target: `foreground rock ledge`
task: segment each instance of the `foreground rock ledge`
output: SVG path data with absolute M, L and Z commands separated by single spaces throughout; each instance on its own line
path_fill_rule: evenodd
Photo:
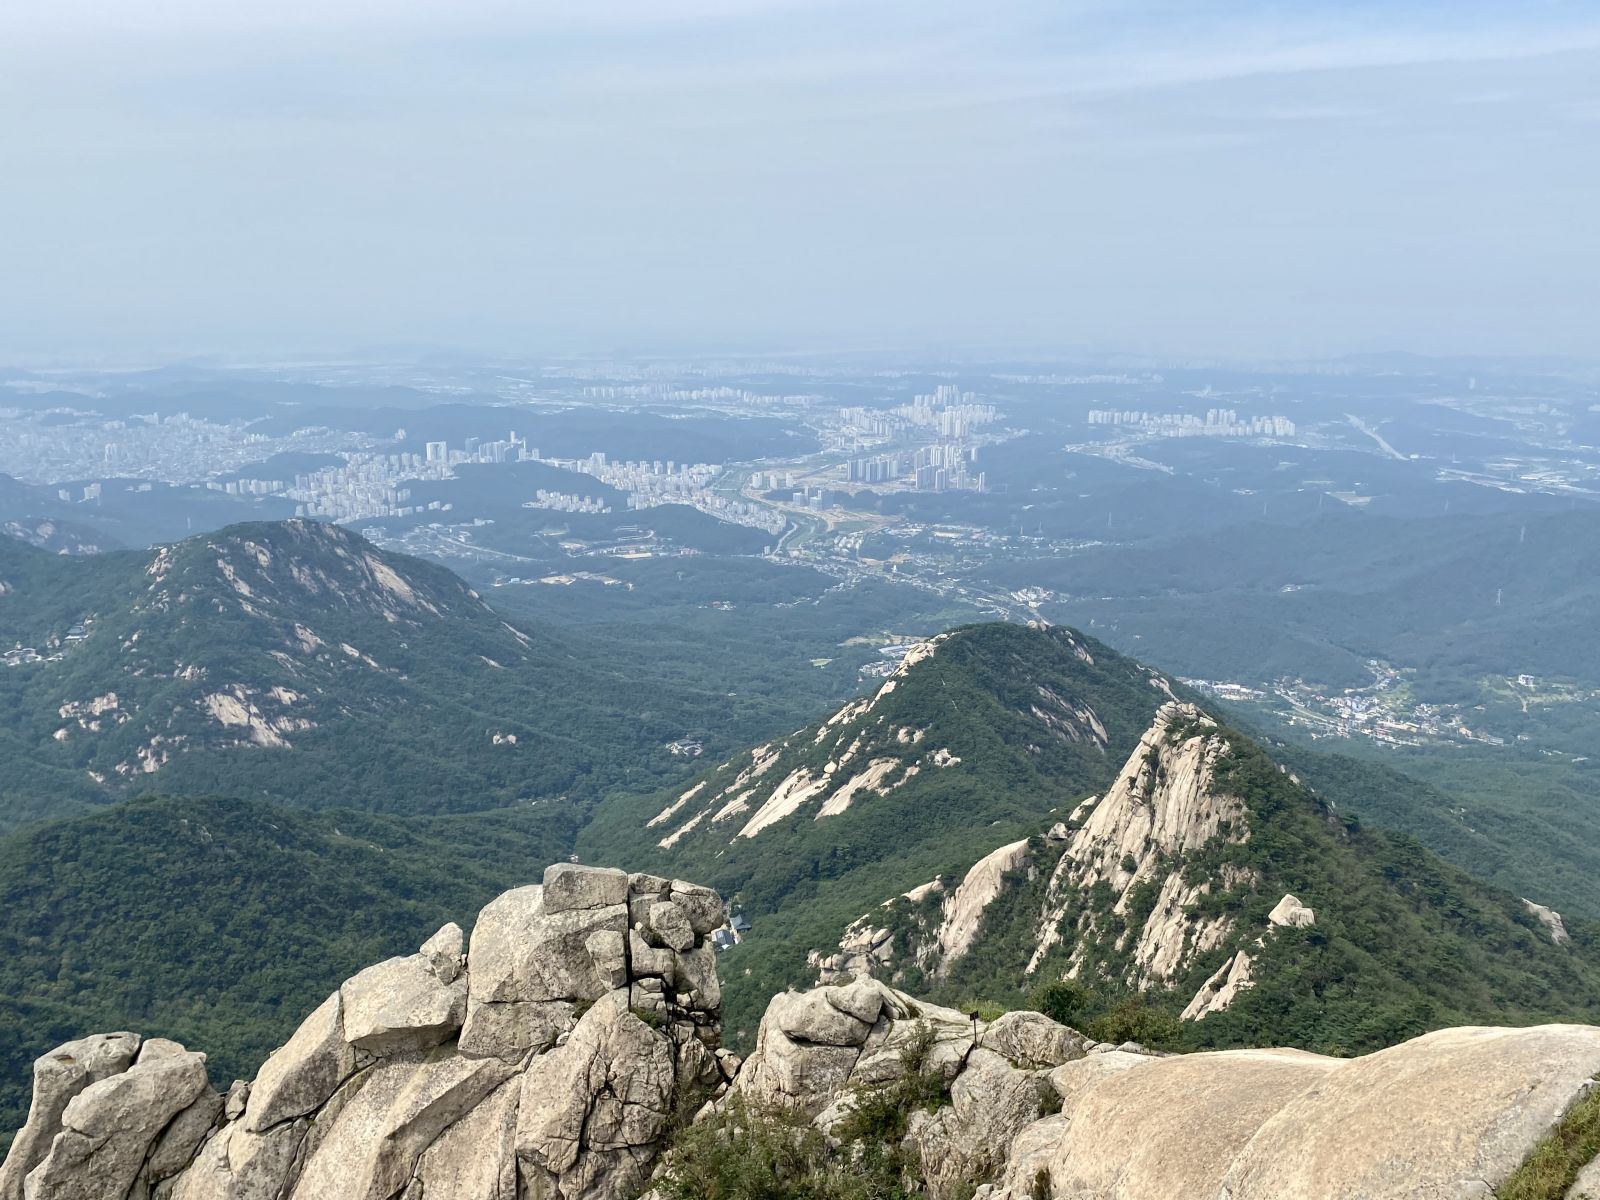
M 680 881 L 563 864 L 485 906 L 470 937 L 447 925 L 418 950 L 359 972 L 317 1007 L 253 1080 L 219 1094 L 206 1079 L 203 1056 L 168 1041 L 118 1032 L 67 1043 L 35 1063 L 33 1108 L 0 1173 L 0 1200 L 624 1200 L 647 1190 L 673 1119 L 706 1098 L 792 1108 L 831 1131 L 862 1092 L 903 1077 L 908 1044 L 947 1085 L 948 1104 L 912 1114 L 907 1137 L 934 1200 L 1146 1200 L 1291 1200 L 1489 1197 L 1600 1074 L 1600 1027 L 1446 1029 L 1353 1061 L 1270 1048 L 1168 1057 L 1099 1044 L 1036 1013 L 1012 1012 L 989 1024 L 919 1001 L 872 979 L 773 997 L 747 1064 L 720 1049 L 720 994 L 709 936 L 725 922 L 715 893 Z M 1586 1196 L 1588 1171 L 1569 1195 Z

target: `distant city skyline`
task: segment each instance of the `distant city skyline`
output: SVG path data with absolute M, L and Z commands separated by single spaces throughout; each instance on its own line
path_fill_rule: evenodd
M 598 0 L 587 5 L 289 0 L 270 6 L 22 0 L 0 11 L 0 276 L 0 361 L 346 353 L 433 347 L 471 354 L 1010 347 L 1106 354 L 1253 359 L 1387 352 L 1592 357 L 1600 295 L 1600 4 L 1159 3 L 844 3 L 840 0 Z

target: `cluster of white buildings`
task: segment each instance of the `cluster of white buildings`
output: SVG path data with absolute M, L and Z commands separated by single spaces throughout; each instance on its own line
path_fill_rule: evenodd
M 671 384 L 593 385 L 582 388 L 583 397 L 591 399 L 631 402 L 645 401 L 723 405 L 739 408 L 807 405 L 817 398 L 809 395 L 768 395 L 755 393 L 745 389 L 725 386 L 686 388 Z
M 1135 410 L 1091 410 L 1087 416 L 1090 425 L 1135 427 L 1167 436 L 1183 436 L 1292 437 L 1296 431 L 1295 422 L 1283 416 L 1273 415 L 1240 418 L 1235 409 L 1211 408 L 1203 416 L 1186 413 L 1157 413 Z
M 237 468 L 259 458 L 269 439 L 246 431 L 244 422 L 218 423 L 180 413 L 163 416 L 154 413 L 112 420 L 91 414 L 64 414 L 58 411 L 9 410 L 0 405 L 0 471 L 27 483 L 52 484 L 60 480 L 102 477 L 136 478 L 172 482 L 200 482 L 210 474 Z M 313 437 L 294 435 L 274 441 L 273 448 L 302 449 Z
M 411 503 L 411 490 L 402 484 L 419 480 L 442 480 L 450 477 L 450 465 L 412 453 L 389 454 L 365 453 L 351 455 L 346 463 L 295 476 L 294 484 L 281 492 L 296 504 L 296 515 L 322 518 L 340 522 L 373 518 L 410 516 L 423 511 L 449 511 L 451 505 L 436 500 L 418 506 Z
M 955 441 L 942 441 L 910 450 L 849 460 L 846 465 L 846 480 L 853 483 L 874 484 L 904 481 L 917 490 L 940 492 L 953 489 L 986 491 L 985 473 L 968 470 L 976 455 L 976 447 Z
M 964 439 L 976 428 L 989 424 L 998 419 L 994 405 L 980 403 L 975 393 L 961 391 L 953 385 L 939 385 L 933 394 L 916 395 L 910 404 L 900 406 L 892 411 L 914 426 L 930 429 L 943 438 Z
M 883 410 L 856 407 L 839 409 L 840 435 L 845 445 L 853 449 L 900 440 L 937 439 L 922 445 L 848 459 L 845 470 L 847 482 L 871 485 L 901 483 L 927 492 L 957 489 L 986 490 L 984 474 L 969 469 L 976 456 L 975 430 L 998 419 L 995 406 L 979 402 L 974 392 L 963 392 L 953 385 L 940 385 L 933 393 L 915 395 L 910 403 Z
M 886 409 L 847 407 L 837 410 L 842 434 L 857 445 L 915 434 L 933 434 L 946 440 L 965 440 L 976 429 L 996 421 L 998 413 L 993 405 L 980 403 L 974 393 L 961 391 L 953 385 L 940 385 L 934 393 L 915 395 L 911 402 Z
M 467 437 L 461 450 L 452 450 L 446 441 L 432 441 L 425 443 L 424 463 L 431 464 L 455 465 L 475 463 L 500 463 L 539 460 L 539 448 L 530 448 L 525 439 L 519 438 L 515 431 L 511 431 L 507 439 L 498 440 Z
M 522 508 L 541 509 L 573 513 L 607 513 L 612 510 L 600 500 L 589 496 L 538 489 L 533 500 L 523 501 Z
M 590 475 L 626 493 L 628 509 L 639 510 L 669 504 L 685 505 L 727 522 L 779 534 L 787 521 L 781 514 L 769 508 L 718 494 L 711 486 L 722 473 L 721 464 L 679 463 L 674 460 L 609 462 L 604 453 L 596 452 L 586 459 L 565 461 L 557 460 L 555 464 Z
M 780 534 L 789 522 L 780 510 L 708 492 L 692 506 L 726 522 L 759 529 L 772 534 Z
M 701 463 L 692 464 L 666 460 L 610 462 L 604 453 L 596 452 L 584 460 L 554 460 L 555 465 L 584 473 L 629 494 L 631 507 L 644 507 L 664 503 L 692 503 L 721 473 L 721 465 Z

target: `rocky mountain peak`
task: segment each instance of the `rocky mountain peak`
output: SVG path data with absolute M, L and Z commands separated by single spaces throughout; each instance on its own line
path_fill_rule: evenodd
M 1031 936 L 1034 948 L 1025 969 L 1030 976 L 1059 948 L 1067 956 L 1058 968 L 1069 977 L 1080 975 L 1104 950 L 1123 960 L 1123 982 L 1138 987 L 1170 981 L 1199 955 L 1221 944 L 1234 927 L 1228 915 L 1195 916 L 1197 902 L 1218 887 L 1218 879 L 1184 872 L 1184 860 L 1220 843 L 1243 843 L 1251 836 L 1244 804 L 1216 783 L 1216 765 L 1230 750 L 1214 721 L 1193 704 L 1170 700 L 1162 704 L 1108 791 L 1077 804 L 1066 821 L 1056 823 L 1045 837 L 1008 843 L 983 856 L 947 894 L 943 881 L 933 881 L 892 903 L 888 920 L 863 917 L 845 932 L 839 954 L 814 957 L 824 980 L 836 974 L 882 971 L 890 958 L 891 930 L 899 924 L 914 962 L 940 978 L 979 940 L 989 908 L 1022 881 L 1040 878 L 1044 885 Z M 1230 886 L 1246 882 L 1246 872 L 1228 868 L 1221 878 Z M 944 896 L 932 914 L 924 901 L 934 888 Z
M 145 568 L 146 584 L 145 607 L 159 612 L 188 604 L 225 604 L 251 616 L 268 616 L 278 611 L 324 608 L 369 614 L 395 624 L 440 617 L 466 605 L 488 612 L 476 594 L 448 572 L 427 564 L 386 554 L 358 535 L 330 522 L 298 519 L 279 522 L 235 526 L 158 549 Z
M 1159 675 L 1106 652 L 1102 665 L 1083 636 L 1064 628 L 977 626 L 949 631 L 911 647 L 893 672 L 875 689 L 843 705 L 825 720 L 724 762 L 692 786 L 671 797 L 643 822 L 664 851 L 697 841 L 732 843 L 755 838 L 808 814 L 814 823 L 909 794 L 908 786 L 973 772 L 980 756 L 1010 743 L 1044 764 L 1072 755 L 1098 761 L 1111 751 L 1118 715 L 1105 710 L 1107 681 L 1115 679 L 1119 704 L 1130 690 L 1149 706 L 1171 689 Z
M 1086 908 L 1069 934 L 1074 947 L 1066 973 L 1079 974 L 1087 960 L 1087 947 L 1108 935 L 1114 921 L 1122 926 L 1116 948 L 1129 956 L 1126 981 L 1141 986 L 1170 980 L 1197 955 L 1219 945 L 1233 927 L 1228 917 L 1195 918 L 1189 911 L 1219 883 L 1211 878 L 1192 879 L 1181 869 L 1184 856 L 1201 850 L 1213 841 L 1244 842 L 1250 835 L 1243 803 L 1215 785 L 1215 765 L 1229 750 L 1212 720 L 1192 704 L 1170 702 L 1162 706 L 1111 789 L 1102 798 L 1083 801 L 1069 819 L 1083 822 L 1068 838 L 1051 876 L 1031 971 L 1068 932 L 1062 928 L 1072 897 L 1105 888 L 1113 898 L 1106 912 Z M 1137 908 L 1146 911 L 1135 935 L 1129 918 Z M 1241 881 L 1238 875 L 1223 881 L 1230 885 Z
M 538 677 L 515 678 L 534 656 L 534 641 L 499 618 L 458 576 L 433 564 L 383 551 L 357 534 L 323 521 L 297 520 L 235 526 L 159 548 L 145 557 L 126 553 L 104 563 L 76 560 L 68 566 L 85 574 L 96 603 L 60 654 L 26 678 L 43 711 L 60 713 L 43 753 L 52 766 L 82 772 L 97 788 L 136 786 L 145 776 L 211 768 L 194 765 L 196 754 L 299 750 L 354 721 L 384 727 L 401 707 L 436 710 L 443 704 L 474 709 L 491 692 L 535 691 Z M 471 718 L 486 746 L 516 746 L 527 724 L 506 714 L 527 710 L 519 703 Z M 467 681 L 493 673 L 506 676 L 480 685 Z M 412 727 L 404 738 L 414 744 L 420 734 Z

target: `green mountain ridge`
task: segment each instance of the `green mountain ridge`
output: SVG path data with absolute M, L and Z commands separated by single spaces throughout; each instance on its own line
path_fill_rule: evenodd
M 807 980 L 806 953 L 887 892 L 967 865 L 1002 836 L 1018 837 L 1061 804 L 1106 785 L 1172 686 L 1163 676 L 1071 630 L 998 624 L 959 627 L 914 652 L 896 674 L 824 721 L 725 761 L 691 785 L 663 793 L 610 797 L 582 832 L 578 846 L 584 859 L 705 880 L 743 908 L 760 932 L 739 949 L 750 973 L 730 972 L 724 1009 L 732 1036 L 749 1035 L 772 986 Z
M 657 780 L 676 771 L 662 746 L 685 732 L 674 712 L 727 713 L 730 699 L 660 685 L 661 706 L 640 706 L 634 678 L 619 664 L 596 664 L 543 630 L 525 632 L 509 624 L 453 573 L 432 563 L 384 552 L 336 525 L 295 521 L 234 527 L 158 549 L 66 560 L 12 542 L 0 549 L 0 637 L 46 655 L 0 673 L 7 755 L 5 824 L 75 811 L 137 793 L 226 794 L 397 812 L 465 811 L 560 795 L 590 798 L 636 771 Z
M 1571 922 L 1572 940 L 1558 946 L 1520 898 L 1479 882 L 1403 835 L 1383 834 L 1303 785 L 1247 736 L 1221 722 L 1165 677 L 1069 629 L 995 625 L 959 628 L 917 650 L 883 687 L 818 724 L 725 761 L 688 788 L 606 804 L 579 836 L 585 855 L 705 879 L 741 904 L 756 930 L 730 954 L 749 974 L 731 973 L 727 1011 L 736 1036 L 771 989 L 866 970 L 954 1004 L 977 997 L 1012 1005 L 1065 974 L 1110 1000 L 1137 996 L 1177 1017 L 1243 952 L 1255 976 L 1231 1004 L 1187 1025 L 1189 1044 L 1236 1045 L 1269 1040 L 1352 1053 L 1451 1022 L 1592 1017 L 1600 1012 L 1600 948 L 1588 923 Z M 1281 928 L 1266 918 L 1289 894 L 1321 915 L 1310 928 Z M 1436 795 L 1419 788 L 1409 817 L 1441 833 L 1450 814 L 1425 810 Z M 1094 838 L 1096 799 L 1119 814 Z M 1185 781 L 1173 798 L 1167 774 Z

